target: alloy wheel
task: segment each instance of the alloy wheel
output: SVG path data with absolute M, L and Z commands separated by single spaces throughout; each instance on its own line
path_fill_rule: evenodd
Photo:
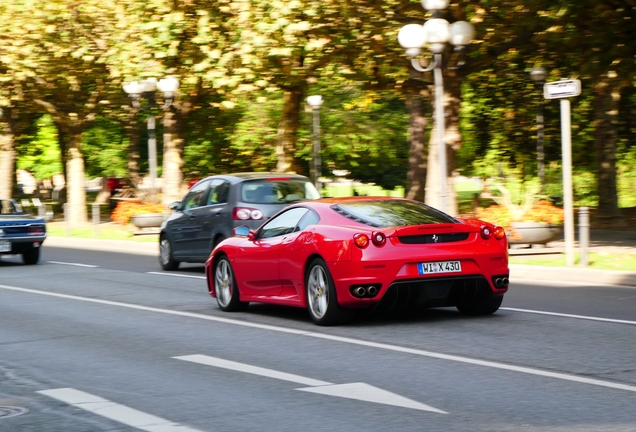
M 327 311 L 329 300 L 329 289 L 325 272 L 321 266 L 317 265 L 311 269 L 308 279 L 308 301 L 311 312 L 317 319 L 321 319 Z
M 232 296 L 233 286 L 233 277 L 231 268 L 227 260 L 223 259 L 217 265 L 215 273 L 215 285 L 217 300 L 221 307 L 228 307 Z

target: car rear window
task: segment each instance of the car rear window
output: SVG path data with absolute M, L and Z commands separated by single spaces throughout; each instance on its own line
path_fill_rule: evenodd
M 375 227 L 381 228 L 427 224 L 456 223 L 455 219 L 427 205 L 411 201 L 401 200 L 370 200 L 368 201 L 360 201 L 350 202 L 333 205 L 331 208 L 338 213 L 350 219 Z
M 241 184 L 241 189 L 240 194 L 242 202 L 256 204 L 284 204 L 307 200 L 319 199 L 320 195 L 312 183 L 308 181 L 300 179 L 281 178 L 279 179 L 263 179 L 247 181 Z

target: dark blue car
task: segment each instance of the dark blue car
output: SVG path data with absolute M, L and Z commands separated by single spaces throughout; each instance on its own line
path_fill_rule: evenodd
M 0 255 L 13 255 L 20 254 L 24 263 L 30 265 L 38 263 L 40 256 L 40 251 L 42 244 L 47 236 L 45 219 L 32 216 L 25 213 L 16 201 L 9 199 L 0 199 Z

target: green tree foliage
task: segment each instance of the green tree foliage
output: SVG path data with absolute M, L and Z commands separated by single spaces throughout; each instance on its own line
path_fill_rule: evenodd
M 28 141 L 23 139 L 21 145 L 18 145 L 19 156 L 17 160 L 17 168 L 28 171 L 38 180 L 50 179 L 52 177 L 63 173 L 62 159 L 58 141 L 57 129 L 50 115 L 43 115 L 37 120 L 36 125 L 37 128 L 35 136 L 28 137 Z
M 127 167 L 127 151 L 128 145 L 127 138 L 123 129 L 118 123 L 103 117 L 98 117 L 92 127 L 82 134 L 82 146 L 86 167 L 86 176 L 93 177 L 109 176 L 122 178 L 128 176 Z

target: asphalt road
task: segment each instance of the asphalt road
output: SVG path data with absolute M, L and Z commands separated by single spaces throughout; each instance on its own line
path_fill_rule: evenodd
M 0 431 L 38 432 L 119 431 L 388 431 L 636 431 L 636 288 L 514 281 L 500 311 L 489 317 L 466 318 L 452 309 L 429 310 L 400 317 L 360 316 L 352 325 L 330 328 L 314 327 L 304 310 L 253 304 L 245 313 L 223 314 L 206 292 L 202 265 L 190 265 L 178 272 L 161 272 L 155 256 L 45 247 L 40 266 L 22 266 L 18 258 L 0 258 Z

